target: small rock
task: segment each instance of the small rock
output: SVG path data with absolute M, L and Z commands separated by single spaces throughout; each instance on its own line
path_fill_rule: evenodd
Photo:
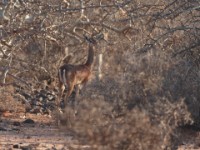
M 32 150 L 34 148 L 29 144 L 21 144 L 20 147 L 21 150 Z
M 49 94 L 47 96 L 49 101 L 51 101 L 55 99 L 55 97 L 53 95 Z
M 20 126 L 21 125 L 20 122 L 16 121 L 14 121 L 13 124 L 15 126 Z
M 16 99 L 20 100 L 24 103 L 26 100 L 25 96 L 22 95 L 18 93 L 15 95 L 15 99 Z
M 46 90 L 42 89 L 40 91 L 41 94 L 46 94 L 47 93 Z
M 48 93 L 52 93 L 50 94 L 55 96 L 56 95 L 54 91 L 52 91 Z
M 39 107 L 36 107 L 32 109 L 31 108 L 30 112 L 36 114 L 41 113 L 41 111 Z
M 31 95 L 27 93 L 22 93 L 20 94 L 26 98 L 24 99 L 31 99 Z
M 30 104 L 28 102 L 27 104 L 26 102 L 25 107 L 26 112 L 28 112 L 32 109 Z
M 37 100 L 35 105 L 38 106 L 43 106 L 42 102 L 38 101 Z
M 40 102 L 43 101 L 44 98 L 43 97 L 39 97 L 39 100 Z
M 27 120 L 23 121 L 23 123 L 30 124 L 34 124 L 36 122 L 34 120 L 30 119 L 25 119 Z
M 8 130 L 2 127 L 0 127 L 0 131 L 6 131 Z
M 11 131 L 20 131 L 20 129 L 18 128 L 12 128 Z
M 16 144 L 12 146 L 14 147 L 12 148 L 18 149 L 20 147 L 18 146 L 20 145 Z

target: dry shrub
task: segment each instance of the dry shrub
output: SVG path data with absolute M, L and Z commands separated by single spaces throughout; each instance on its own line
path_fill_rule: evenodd
M 166 148 L 171 148 L 175 146 L 171 143 L 174 127 L 169 123 L 173 124 L 172 121 L 179 122 L 179 119 L 183 116 L 179 116 L 180 112 L 185 110 L 185 105 L 181 106 L 178 103 L 177 106 L 170 104 L 166 102 L 164 106 L 159 109 L 156 109 L 154 114 L 158 114 L 153 116 L 148 112 L 137 108 L 125 112 L 120 116 L 115 113 L 111 104 L 102 100 L 90 100 L 86 100 L 81 101 L 77 108 L 78 112 L 77 116 L 73 117 L 74 110 L 67 108 L 62 118 L 64 120 L 68 123 L 63 126 L 74 131 L 79 136 L 77 136 L 80 142 L 80 150 L 82 145 L 88 144 L 92 149 L 105 150 L 116 149 L 123 150 L 136 150 L 151 149 L 158 150 Z M 171 109 L 171 105 L 173 108 Z M 169 111 L 165 110 L 169 109 Z
M 193 112 L 198 113 L 195 110 L 191 111 L 191 108 L 195 108 L 196 103 L 191 103 L 188 106 L 189 95 L 193 94 L 194 98 L 198 96 L 196 92 L 192 92 L 195 88 L 193 83 L 185 82 L 185 77 L 184 72 L 189 68 L 186 62 L 177 58 L 175 59 L 170 59 L 166 53 L 162 53 L 155 51 L 154 53 L 137 56 L 128 59 L 126 58 L 122 59 L 126 64 L 121 63 L 122 67 L 126 67 L 127 71 L 122 74 L 116 72 L 105 77 L 100 81 L 95 80 L 88 86 L 81 97 L 82 99 L 76 109 L 78 110 L 78 115 L 74 118 L 74 110 L 71 108 L 67 108 L 61 120 L 67 122 L 66 127 L 76 132 L 80 138 L 80 144 L 88 144 L 94 149 L 137 149 L 175 149 L 178 144 L 180 134 L 176 132 L 177 127 L 183 126 L 187 124 L 192 125 L 195 120 Z M 191 93 L 186 93 L 188 89 Z
M 8 111 L 13 112 L 25 112 L 25 108 L 23 104 L 22 105 L 20 101 L 16 101 L 13 96 L 14 92 L 14 87 L 12 86 L 5 86 L 4 88 L 0 88 L 1 95 L 0 98 L 0 112 Z

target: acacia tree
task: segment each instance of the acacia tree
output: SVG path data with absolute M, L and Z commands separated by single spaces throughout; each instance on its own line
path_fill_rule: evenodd
M 18 76 L 23 79 L 24 75 L 35 72 L 46 72 L 48 74 L 53 75 L 60 62 L 67 54 L 67 49 L 81 60 L 85 58 L 81 55 L 86 45 L 82 35 L 86 34 L 99 36 L 103 36 L 105 41 L 100 42 L 99 53 L 109 53 L 113 56 L 119 54 L 121 58 L 126 57 L 121 54 L 125 52 L 145 53 L 151 50 L 155 52 L 155 49 L 167 51 L 174 56 L 181 55 L 189 58 L 191 62 L 198 65 L 199 27 L 198 18 L 199 2 L 195 1 L 191 2 L 187 1 L 181 2 L 177 0 L 169 1 L 156 1 L 152 0 L 146 1 L 132 1 L 128 0 L 124 1 L 101 1 L 91 0 L 85 1 L 81 0 L 77 2 L 71 1 L 60 1 L 49 0 L 44 2 L 36 0 L 32 1 L 27 1 L 20 0 L 16 1 L 2 1 L 1 6 L 1 62 L 2 66 L 7 66 L 7 71 Z M 36 73 L 35 78 L 38 78 L 38 74 Z M 19 64 L 18 66 L 12 64 Z

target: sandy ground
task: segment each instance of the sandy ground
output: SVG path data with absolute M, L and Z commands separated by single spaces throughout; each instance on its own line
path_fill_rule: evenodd
M 1 115 L 0 124 L 0 150 L 16 149 L 17 150 L 51 150 L 51 149 L 56 150 L 60 150 L 77 149 L 81 148 L 82 149 L 86 149 L 89 147 L 82 145 L 75 144 L 78 142 L 73 138 L 73 137 L 71 132 L 66 130 L 62 131 L 63 130 L 59 129 L 54 120 L 48 116 L 39 115 L 33 114 L 27 114 L 25 119 L 22 114 L 17 114 L 13 115 L 12 113 L 5 113 Z M 27 117 L 29 121 L 27 124 L 25 121 Z M 29 118 L 30 119 L 34 121 L 35 122 L 30 122 Z
M 12 113 L 6 112 L 1 114 L 0 125 L 0 150 L 57 150 L 71 150 L 80 149 L 87 150 L 92 149 L 86 145 L 79 145 L 73 133 L 69 130 L 63 130 L 58 127 L 55 123 L 54 119 L 46 115 L 27 114 L 25 119 L 23 113 Z M 181 129 L 182 134 L 180 140 L 183 144 L 178 147 L 178 150 L 200 150 L 200 132 L 189 129 Z

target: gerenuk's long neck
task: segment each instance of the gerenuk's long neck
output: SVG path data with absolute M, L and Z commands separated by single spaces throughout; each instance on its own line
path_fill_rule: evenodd
M 88 56 L 87 60 L 85 64 L 86 66 L 91 67 L 93 63 L 94 59 L 94 52 L 92 44 L 89 44 Z

